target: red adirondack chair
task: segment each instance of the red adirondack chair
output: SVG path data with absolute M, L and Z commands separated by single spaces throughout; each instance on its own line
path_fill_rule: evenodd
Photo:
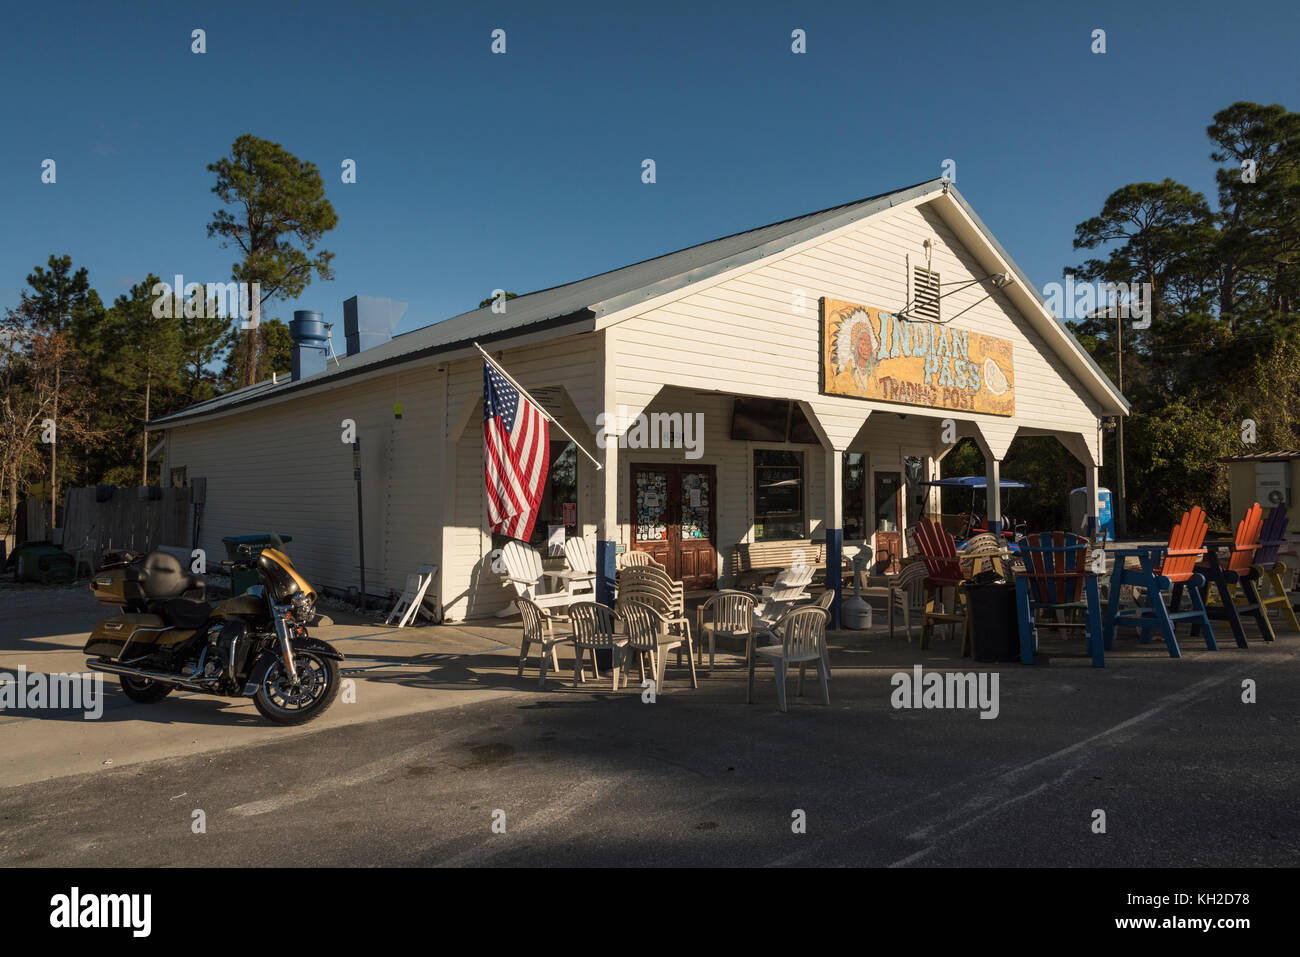
M 1260 546 L 1260 538 L 1264 522 L 1260 503 L 1253 503 L 1237 527 L 1235 538 L 1230 542 L 1206 542 L 1207 561 L 1197 566 L 1197 571 L 1207 579 L 1204 594 L 1208 614 L 1211 618 L 1228 620 L 1238 647 L 1248 647 L 1241 618 L 1243 613 L 1253 616 L 1265 641 L 1275 641 L 1274 631 L 1257 588 L 1262 572 L 1254 567 L 1254 557 Z M 1234 585 L 1240 585 L 1245 598 L 1243 602 L 1234 601 Z M 1221 549 L 1228 549 L 1228 564 L 1223 566 L 1219 554 Z M 1215 596 L 1209 592 L 1211 584 L 1216 588 L 1218 603 L 1212 604 Z M 1173 605 L 1176 611 L 1178 602 L 1176 597 Z
M 924 586 L 925 608 L 920 643 L 922 649 L 927 648 L 935 622 L 948 623 L 950 627 L 959 623 L 963 626 L 961 654 L 965 656 L 971 654 L 968 609 L 962 584 L 964 576 L 953 536 L 928 519 L 922 519 L 917 523 L 915 538 L 918 550 L 927 570 Z M 936 592 L 945 588 L 952 588 L 955 596 L 952 609 L 942 612 L 935 611 Z
M 1196 570 L 1196 562 L 1205 552 L 1203 544 L 1207 529 L 1204 513 L 1199 507 L 1194 507 L 1173 527 L 1168 546 L 1149 546 L 1115 551 L 1106 619 L 1104 649 L 1111 650 L 1117 626 L 1122 625 L 1141 628 L 1141 642 L 1149 642 L 1151 630 L 1160 629 L 1171 657 L 1182 657 L 1175 634 L 1175 621 L 1191 620 L 1193 636 L 1202 631 L 1207 649 L 1218 650 L 1203 600 L 1204 576 Z M 1140 586 L 1146 590 L 1147 606 L 1120 611 L 1122 585 Z M 1178 600 L 1185 587 L 1189 592 L 1194 609 L 1184 612 L 1177 610 Z M 1165 606 L 1163 592 L 1173 588 L 1173 611 Z M 1138 557 L 1140 568 L 1126 568 L 1126 558 Z

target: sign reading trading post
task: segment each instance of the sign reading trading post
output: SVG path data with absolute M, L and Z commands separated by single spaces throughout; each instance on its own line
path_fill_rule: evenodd
M 824 393 L 937 408 L 1010 416 L 1015 414 L 1012 342 L 937 323 L 905 320 L 878 309 L 822 297 L 821 306 L 823 385 Z

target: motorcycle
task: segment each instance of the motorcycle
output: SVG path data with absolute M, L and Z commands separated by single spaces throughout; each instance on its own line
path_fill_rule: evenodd
M 117 675 L 126 696 L 140 704 L 156 703 L 178 688 L 222 697 L 252 697 L 257 710 L 272 723 L 295 726 L 316 718 L 330 706 L 339 691 L 341 652 L 309 634 L 306 627 L 316 621 L 316 593 L 283 552 L 272 546 L 255 555 L 244 545 L 238 559 L 221 563 L 233 570 L 255 570 L 261 583 L 243 594 L 209 605 L 204 582 L 188 574 L 177 558 L 162 551 L 102 569 L 91 581 L 92 592 L 102 604 L 120 611 L 99 621 L 84 647 L 89 669 Z

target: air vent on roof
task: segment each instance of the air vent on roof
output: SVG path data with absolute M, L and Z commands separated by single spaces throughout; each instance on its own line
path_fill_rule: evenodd
M 940 278 L 938 273 L 919 266 L 913 267 L 911 304 L 907 310 L 908 316 L 911 320 L 940 322 Z

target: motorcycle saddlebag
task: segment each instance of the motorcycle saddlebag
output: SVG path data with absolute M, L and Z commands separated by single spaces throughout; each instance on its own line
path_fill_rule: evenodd
M 123 607 L 127 601 L 124 590 L 125 582 L 125 565 L 111 569 L 103 569 L 92 578 L 90 586 L 93 596 L 102 604 L 109 606 Z
M 158 646 L 174 644 L 179 635 L 158 616 L 146 614 L 120 614 L 106 617 L 97 623 L 82 652 L 88 656 L 115 659 L 119 657 L 126 646 L 130 644 L 130 657 L 146 653 Z M 193 631 L 186 631 L 183 637 L 188 637 Z

